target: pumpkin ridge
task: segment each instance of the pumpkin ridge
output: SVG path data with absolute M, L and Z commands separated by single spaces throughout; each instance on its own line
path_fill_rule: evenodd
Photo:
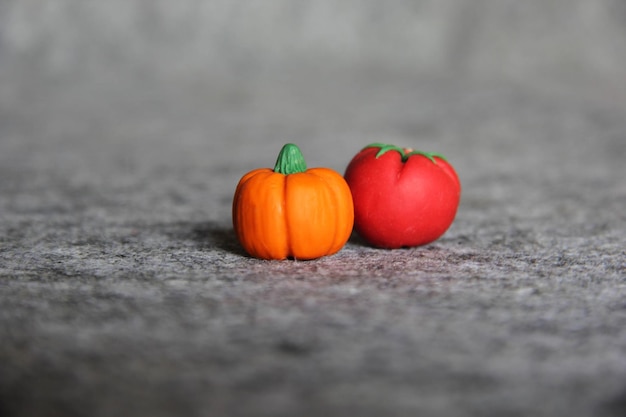
M 288 179 L 289 175 L 283 174 L 283 184 L 282 203 L 284 212 L 283 215 L 283 219 L 285 223 L 285 235 L 287 251 L 287 257 L 291 256 L 296 259 L 292 249 L 291 229 L 290 224 L 288 212 L 289 212 L 287 197 L 288 187 Z
M 315 168 L 309 172 L 313 174 L 325 184 L 325 193 L 327 201 L 331 206 L 337 207 L 337 211 L 335 216 L 333 216 L 334 223 L 332 228 L 333 232 L 333 237 L 326 252 L 328 254 L 333 254 L 339 251 L 345 244 L 347 240 L 345 233 L 349 236 L 352 230 L 353 224 L 353 207 L 351 193 L 346 182 L 344 191 L 335 181 L 339 178 L 343 181 L 343 177 L 334 171 L 326 168 Z M 348 214 L 347 218 L 341 210 L 342 202 L 346 196 L 344 193 L 348 195 L 350 202 L 352 217 Z M 346 232 L 343 226 L 346 221 L 350 224 L 350 230 Z
M 340 205 L 336 202 L 338 200 L 336 191 L 333 186 L 324 175 L 315 175 L 322 180 L 325 185 L 327 197 L 331 204 L 337 207 Z M 339 228 L 339 225 L 337 220 L 337 216 L 334 216 L 333 232 L 333 237 L 328 248 L 327 247 L 326 253 L 334 252 L 334 249 L 337 244 Z

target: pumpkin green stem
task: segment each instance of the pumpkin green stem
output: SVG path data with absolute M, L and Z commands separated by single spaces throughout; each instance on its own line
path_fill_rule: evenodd
M 289 143 L 284 145 L 279 154 L 274 168 L 274 172 L 286 175 L 304 172 L 307 168 L 305 160 L 299 148 L 294 144 Z
M 389 151 L 396 151 L 400 154 L 402 158 L 402 162 L 406 162 L 410 156 L 416 155 L 420 155 L 424 156 L 430 160 L 431 162 L 436 163 L 435 157 L 439 158 L 445 161 L 446 159 L 443 155 L 436 153 L 430 153 L 417 150 L 411 150 L 407 152 L 406 150 L 400 147 L 393 145 L 389 145 L 378 143 L 374 143 L 365 147 L 364 149 L 371 148 L 380 148 L 379 152 L 376 154 L 376 158 L 378 158 Z

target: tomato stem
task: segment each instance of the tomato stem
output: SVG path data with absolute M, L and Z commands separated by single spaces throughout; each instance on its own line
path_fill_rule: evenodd
M 398 146 L 378 143 L 374 143 L 365 147 L 364 149 L 373 148 L 381 148 L 376 155 L 376 159 L 383 155 L 389 151 L 396 151 L 400 154 L 402 158 L 402 162 L 406 162 L 411 156 L 416 155 L 420 155 L 424 156 L 430 160 L 431 162 L 436 163 L 435 157 L 439 158 L 445 161 L 446 159 L 444 156 L 438 153 L 430 153 L 417 150 L 404 149 Z
M 307 168 L 305 160 L 299 148 L 294 144 L 289 143 L 284 145 L 279 154 L 274 168 L 274 172 L 286 175 L 304 172 Z

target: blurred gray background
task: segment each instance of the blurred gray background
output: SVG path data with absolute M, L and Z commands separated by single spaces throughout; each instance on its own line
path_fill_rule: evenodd
M 320 416 L 465 416 L 622 416 L 626 407 L 626 217 L 626 2 L 620 0 L 314 1 L 0 0 L 0 414 L 27 416 Z M 387 251 L 369 248 L 355 235 L 339 254 L 309 262 L 267 262 L 248 258 L 239 248 L 231 228 L 230 205 L 237 179 L 253 168 L 272 165 L 281 146 L 288 141 L 299 144 L 310 166 L 327 166 L 342 172 L 352 156 L 369 142 L 386 142 L 445 154 L 458 170 L 464 190 L 456 222 L 440 240 L 426 247 Z

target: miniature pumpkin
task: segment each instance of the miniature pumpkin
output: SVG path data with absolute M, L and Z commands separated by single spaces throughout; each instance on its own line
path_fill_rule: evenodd
M 274 169 L 262 168 L 254 170 L 244 175 L 238 183 L 234 196 L 232 212 L 234 229 L 241 245 L 251 256 L 263 259 L 312 259 L 336 253 L 345 245 L 352 231 L 354 219 L 354 210 L 351 192 L 344 178 L 338 173 L 328 168 L 317 168 L 307 169 L 305 161 L 298 147 L 293 144 L 286 144 L 281 150 Z

